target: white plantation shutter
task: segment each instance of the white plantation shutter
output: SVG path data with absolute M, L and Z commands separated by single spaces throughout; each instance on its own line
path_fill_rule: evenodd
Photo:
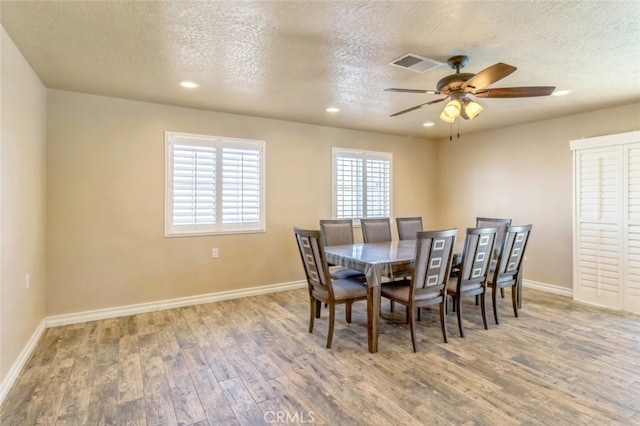
M 165 236 L 247 232 L 261 232 L 265 230 L 264 203 L 264 142 L 170 132 L 166 132 L 166 187 Z
M 354 158 L 343 156 L 335 159 L 336 166 L 336 193 L 337 201 L 336 205 L 337 211 L 336 218 L 352 218 L 363 217 L 363 197 L 364 189 L 363 184 L 364 180 L 363 166 L 364 160 L 361 158 Z
M 261 197 L 261 181 L 260 177 L 261 171 L 260 159 L 261 155 L 260 151 L 250 147 L 243 148 L 237 147 L 224 147 L 222 157 L 222 222 L 226 224 L 253 223 L 258 223 L 260 219 Z
M 623 308 L 628 311 L 640 313 L 640 144 L 634 144 L 628 146 L 627 163 L 627 209 L 628 223 L 626 241 L 626 280 L 625 292 L 623 298 Z
M 333 158 L 333 205 L 334 217 L 339 219 L 352 218 L 391 217 L 391 185 L 392 157 L 390 153 L 350 150 L 337 148 L 333 148 L 332 152 Z
M 366 217 L 389 217 L 390 201 L 390 161 L 388 160 L 373 158 L 366 158 L 366 172 L 365 176 L 366 184 Z
M 581 150 L 577 152 L 577 171 L 580 184 L 577 189 L 579 251 L 577 277 L 581 284 L 578 289 L 578 299 L 590 303 L 608 306 L 618 306 L 621 294 L 620 283 L 622 275 L 622 255 L 620 246 L 622 215 L 620 200 L 622 193 L 622 182 L 621 151 L 620 147 L 601 148 Z
M 640 131 L 571 141 L 571 148 L 574 152 L 575 179 L 574 186 L 575 199 L 574 266 L 574 298 L 583 302 L 640 313 Z
M 216 177 L 215 173 L 216 153 L 214 148 L 203 146 L 174 144 L 173 149 L 173 182 L 172 189 L 173 201 L 172 205 L 173 215 L 173 223 L 178 225 L 203 224 L 213 224 L 216 220 Z

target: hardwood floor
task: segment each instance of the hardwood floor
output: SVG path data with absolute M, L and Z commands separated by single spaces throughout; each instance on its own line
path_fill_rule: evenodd
M 424 311 L 417 332 L 419 352 L 414 355 L 403 308 L 391 314 L 384 302 L 378 354 L 367 352 L 366 303 L 353 304 L 353 323 L 344 322 L 344 308 L 338 308 L 333 348 L 325 349 L 328 313 L 324 309 L 312 335 L 308 333 L 308 297 L 305 289 L 48 329 L 0 410 L 1 425 L 59 424 L 64 425 L 224 425 L 297 424 L 356 425 L 426 424 L 525 425 L 640 425 L 640 316 L 580 305 L 565 297 L 525 289 L 521 318 L 514 318 L 509 297 L 500 301 L 501 325 L 494 325 L 489 311 L 489 331 L 483 329 L 478 306 L 464 304 L 466 338 L 458 337 L 455 313 L 448 313 L 449 343 L 443 344 L 437 311 Z

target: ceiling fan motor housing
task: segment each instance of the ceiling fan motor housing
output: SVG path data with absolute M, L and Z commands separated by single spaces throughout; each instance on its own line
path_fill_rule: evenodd
M 476 74 L 469 73 L 457 73 L 442 78 L 438 82 L 436 86 L 438 92 L 446 94 L 456 90 L 459 90 L 464 83 Z

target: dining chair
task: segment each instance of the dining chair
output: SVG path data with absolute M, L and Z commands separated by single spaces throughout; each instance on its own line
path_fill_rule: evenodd
M 354 243 L 353 230 L 353 223 L 351 219 L 338 219 L 334 220 L 324 219 L 319 221 L 321 236 L 324 246 L 329 246 L 350 245 Z M 332 277 L 336 279 L 341 279 L 346 278 L 355 279 L 365 282 L 366 278 L 362 272 L 342 267 L 329 264 Z
M 392 240 L 390 222 L 389 218 L 362 218 L 360 220 L 363 239 L 364 243 L 386 242 Z
M 422 307 L 439 305 L 441 329 L 444 341 L 448 342 L 446 322 L 447 285 L 449 278 L 450 269 L 457 233 L 457 229 L 418 232 L 416 236 L 416 245 L 414 261 L 414 267 L 411 279 L 406 281 L 406 285 L 391 284 L 383 284 L 381 288 L 381 295 L 390 300 L 407 306 L 413 349 L 417 353 L 417 343 L 415 335 L 416 321 L 416 310 L 419 314 Z
M 396 218 L 396 222 L 398 234 L 400 240 L 416 240 L 416 233 L 423 231 L 422 218 L 420 217 L 405 217 L 401 218 Z
M 494 250 L 492 257 L 493 262 L 490 266 L 490 273 L 494 273 L 497 260 L 500 255 L 500 251 L 502 248 L 507 228 L 511 225 L 513 219 L 507 218 L 476 217 L 476 228 L 496 227 L 498 230 Z M 501 288 L 501 297 L 504 298 L 504 290 Z
M 448 282 L 447 294 L 452 297 L 453 303 L 453 308 L 457 313 L 458 324 L 461 337 L 464 337 L 462 317 L 462 298 L 468 296 L 479 296 L 484 329 L 488 329 L 486 317 L 485 296 L 490 264 L 496 238 L 498 232 L 497 228 L 467 228 L 462 257 L 457 276 L 451 277 Z
M 390 219 L 388 218 L 361 218 L 360 220 L 363 239 L 363 243 L 372 243 L 392 241 Z M 403 267 L 392 266 L 390 271 L 387 277 L 390 281 L 395 282 L 406 280 L 410 275 L 411 271 Z M 390 299 L 390 309 L 393 313 L 394 307 L 394 301 Z M 409 319 L 407 314 L 407 320 Z
M 294 232 L 302 261 L 308 286 L 310 305 L 310 318 L 309 333 L 313 333 L 314 319 L 320 317 L 322 301 L 329 306 L 329 325 L 326 348 L 331 348 L 334 329 L 335 317 L 335 305 L 340 304 L 345 304 L 345 314 L 347 323 L 351 323 L 352 302 L 367 299 L 367 287 L 359 281 L 351 279 L 332 279 L 329 272 L 320 231 L 316 230 L 307 230 L 294 227 Z
M 510 226 L 507 230 L 505 236 L 504 244 L 495 269 L 495 273 L 488 283 L 492 290 L 492 300 L 495 323 L 499 325 L 499 319 L 497 301 L 497 289 L 503 290 L 503 288 L 512 287 L 512 303 L 515 317 L 518 317 L 517 289 L 522 272 L 522 264 L 528 240 L 532 229 L 532 225 L 524 226 Z
M 494 250 L 494 254 L 493 258 L 496 259 L 498 258 L 503 244 L 507 228 L 511 225 L 513 219 L 507 218 L 498 218 L 480 217 L 476 217 L 476 228 L 490 228 L 494 227 L 498 229 Z

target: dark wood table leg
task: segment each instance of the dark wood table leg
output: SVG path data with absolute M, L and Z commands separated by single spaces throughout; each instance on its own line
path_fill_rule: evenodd
M 379 318 L 380 314 L 381 292 L 381 285 L 380 281 L 381 273 L 379 266 L 374 266 L 368 271 L 367 276 L 367 319 L 368 341 L 368 346 L 369 352 L 374 353 L 378 352 Z
M 376 286 L 368 286 L 367 291 L 367 312 L 368 344 L 368 348 L 371 353 L 376 353 L 378 350 L 378 344 L 380 304 L 380 285 Z

